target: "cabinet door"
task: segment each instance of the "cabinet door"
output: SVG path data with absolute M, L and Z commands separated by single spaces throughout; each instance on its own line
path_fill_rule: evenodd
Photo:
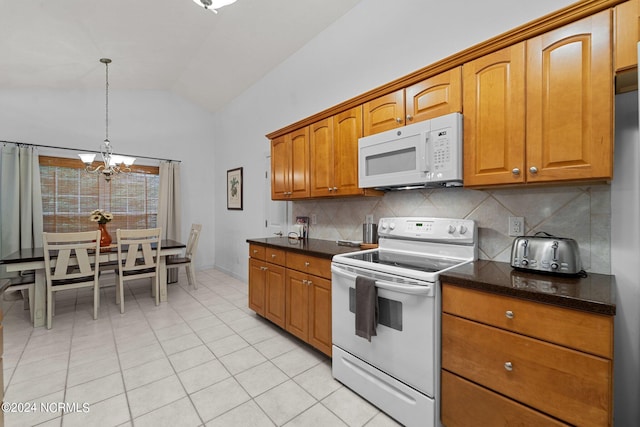
M 309 288 L 310 292 L 309 301 L 309 343 L 327 355 L 331 357 L 332 339 L 332 328 L 331 281 L 326 279 L 315 276 L 309 276 Z
M 464 107 L 464 186 L 523 183 L 525 179 L 525 102 L 525 43 L 518 44 L 484 56 L 463 65 Z
M 291 172 L 290 177 L 290 198 L 300 198 L 309 197 L 310 193 L 309 176 L 309 128 L 305 127 L 289 134 L 291 146 L 290 157 Z
M 275 324 L 283 328 L 285 327 L 285 317 L 286 313 L 285 304 L 286 299 L 285 280 L 285 268 L 283 267 L 268 263 L 266 273 L 265 310 L 264 316 Z
M 334 131 L 333 136 L 334 168 L 333 166 L 334 186 L 335 186 L 334 195 L 348 195 L 363 194 L 363 190 L 358 187 L 358 140 L 362 135 L 362 106 L 358 106 L 336 115 L 332 118 Z
M 312 197 L 329 196 L 333 194 L 334 180 L 334 140 L 333 123 L 331 118 L 327 118 L 311 125 L 309 145 L 310 151 L 310 172 L 311 186 L 310 193 Z
M 289 155 L 290 149 L 290 141 L 287 141 L 286 135 L 271 140 L 271 198 L 274 200 L 282 200 L 288 198 L 290 175 Z
M 404 98 L 404 88 L 398 91 L 385 95 L 363 104 L 364 136 L 370 135 L 399 127 L 405 125 Z
M 308 332 L 309 326 L 308 307 L 309 295 L 308 275 L 294 270 L 286 269 L 286 330 L 304 341 L 308 341 Z
M 254 310 L 259 315 L 264 316 L 265 314 L 266 276 L 266 263 L 252 258 L 249 258 L 249 290 L 248 294 L 249 298 L 248 304 L 250 309 Z
M 406 123 L 409 124 L 429 119 L 450 113 L 462 111 L 462 90 L 461 67 L 457 67 L 453 69 L 430 78 L 406 88 L 405 91 L 405 101 Z
M 638 0 L 630 0 L 615 7 L 615 53 L 614 57 L 615 63 L 615 70 L 618 71 L 630 69 L 636 67 L 638 62 L 638 54 L 637 47 L 639 39 L 639 31 L 640 5 Z M 637 78 L 636 80 L 636 89 L 637 87 Z
M 534 38 L 527 41 L 527 182 L 535 182 L 592 179 L 610 179 L 612 175 L 612 123 L 613 87 L 611 57 L 611 11 L 607 10 Z

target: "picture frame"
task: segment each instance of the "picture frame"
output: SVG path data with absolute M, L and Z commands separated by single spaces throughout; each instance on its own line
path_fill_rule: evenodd
M 243 167 L 227 170 L 227 210 L 243 210 Z

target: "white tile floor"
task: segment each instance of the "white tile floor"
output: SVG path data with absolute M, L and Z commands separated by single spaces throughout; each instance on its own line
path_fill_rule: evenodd
M 266 321 L 247 308 L 247 284 L 215 270 L 198 272 L 199 289 L 189 289 L 182 268 L 179 282 L 168 287 L 168 302 L 156 307 L 150 295 L 149 281 L 131 282 L 125 292 L 125 313 L 121 315 L 115 303 L 115 287 L 107 286 L 102 289 L 98 320 L 92 320 L 92 296 L 90 290 L 59 292 L 56 297 L 56 313 L 52 330 L 31 327 L 22 300 L 2 302 L 4 317 L 4 377 L 5 403 L 29 403 L 28 412 L 5 412 L 5 426 L 260 426 L 398 426 L 393 420 L 332 378 L 330 359 Z

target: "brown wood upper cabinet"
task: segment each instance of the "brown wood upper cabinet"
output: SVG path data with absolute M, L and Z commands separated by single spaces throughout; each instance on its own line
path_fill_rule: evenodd
M 630 0 L 615 7 L 615 38 L 614 42 L 615 50 L 614 49 L 615 70 L 619 71 L 637 67 L 638 59 L 637 45 L 640 38 L 639 28 L 640 12 L 640 2 L 637 0 Z
M 589 17 L 534 38 L 527 41 L 526 168 L 526 182 L 604 179 L 612 179 L 613 169 L 613 78 L 612 73 L 611 10 L 606 10 Z
M 370 135 L 450 113 L 462 111 L 462 90 L 461 67 L 457 67 L 405 88 L 380 97 L 363 104 L 364 128 L 364 136 Z
M 285 200 L 309 197 L 310 193 L 309 156 L 309 127 L 305 127 L 274 139 L 271 142 L 271 198 L 274 200 Z
M 464 65 L 464 182 L 466 186 L 478 186 L 543 182 L 611 179 L 612 175 L 613 130 L 612 125 L 613 99 L 611 31 L 611 11 L 607 10 L 480 58 Z
M 362 106 L 358 106 L 310 125 L 310 172 L 311 184 L 310 193 L 311 197 L 339 196 L 364 194 L 364 189 L 358 188 L 358 140 L 362 135 Z

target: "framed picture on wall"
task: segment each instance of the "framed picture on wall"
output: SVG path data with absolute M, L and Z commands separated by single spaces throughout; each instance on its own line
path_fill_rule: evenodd
M 227 171 L 227 210 L 243 210 L 243 167 L 232 169 Z

